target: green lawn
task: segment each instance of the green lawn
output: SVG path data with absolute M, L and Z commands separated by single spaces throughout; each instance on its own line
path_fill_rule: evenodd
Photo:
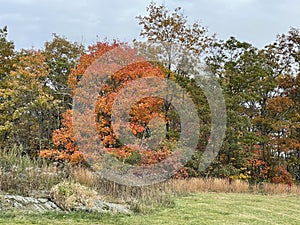
M 205 193 L 199 193 L 199 194 L 175 198 L 173 207 L 156 209 L 153 213 L 145 214 L 137 214 L 129 216 L 123 215 L 104 215 L 93 213 L 46 213 L 42 214 L 6 212 L 7 213 L 0 213 L 0 224 L 73 224 L 118 224 L 139 225 L 143 224 L 158 225 L 164 224 L 179 225 L 194 224 L 192 225 L 207 224 L 281 224 L 287 225 L 290 224 L 300 224 L 300 197 L 292 196 L 270 196 L 247 194 Z

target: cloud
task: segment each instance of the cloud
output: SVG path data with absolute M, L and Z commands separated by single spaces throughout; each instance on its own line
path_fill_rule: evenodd
M 14 0 L 6 1 L 0 0 L 0 27 L 8 24 L 9 32 L 9 38 L 15 41 L 17 48 L 27 48 L 33 46 L 40 48 L 46 40 L 49 40 L 54 32 L 65 36 L 69 39 L 75 41 L 83 41 L 85 45 L 90 44 L 105 37 L 112 38 L 128 41 L 138 37 L 140 28 L 135 17 L 146 13 L 146 7 L 150 1 L 132 0 L 123 1 L 115 0 L 106 1 L 102 0 L 91 0 L 87 1 L 75 0 Z M 181 5 L 190 22 L 197 20 L 203 25 L 208 27 L 212 33 L 217 33 L 219 38 L 226 39 L 230 36 L 235 36 L 240 39 L 253 43 L 260 47 L 274 41 L 276 34 L 286 33 L 290 26 L 299 27 L 300 23 L 300 18 L 298 15 L 300 11 L 300 5 L 297 0 L 287 0 L 285 1 L 275 0 L 190 0 L 158 0 L 159 3 L 165 2 L 171 9 Z
M 186 14 L 188 14 L 190 18 L 200 21 L 203 25 L 207 25 L 210 31 L 215 32 L 219 38 L 224 39 L 234 36 L 243 41 L 248 41 L 258 47 L 261 47 L 274 41 L 277 34 L 286 33 L 291 26 L 300 28 L 300 17 L 298 15 L 300 11 L 300 5 L 297 0 L 289 0 L 285 1 L 275 0 L 265 0 L 261 1 L 257 0 L 213 0 L 209 1 L 201 0 L 190 0 L 185 9 Z M 175 2 L 184 4 L 185 0 L 179 0 Z

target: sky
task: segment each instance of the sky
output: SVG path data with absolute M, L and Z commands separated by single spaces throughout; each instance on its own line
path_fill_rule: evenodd
M 52 33 L 56 33 L 66 38 L 71 41 L 78 41 L 86 46 L 93 44 L 106 38 L 130 42 L 134 39 L 138 39 L 141 28 L 136 19 L 136 15 L 146 15 L 146 6 L 150 4 L 150 0 L 39 0 L 0 0 L 0 27 L 8 26 L 8 39 L 13 40 L 17 49 L 26 48 L 42 48 L 45 42 L 51 40 Z M 275 41 L 277 34 L 287 33 L 291 27 L 300 28 L 300 0 L 157 0 L 156 3 L 164 3 L 171 10 L 178 6 L 182 7 L 190 23 L 197 21 L 203 26 L 207 27 L 211 35 L 216 32 L 217 38 L 225 40 L 232 36 L 236 37 L 239 41 L 247 41 L 260 48 Z

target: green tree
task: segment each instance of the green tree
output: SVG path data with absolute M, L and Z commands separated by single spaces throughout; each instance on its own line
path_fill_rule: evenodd
M 72 108 L 72 99 L 69 87 L 68 86 L 68 77 L 73 67 L 74 69 L 79 62 L 80 55 L 84 53 L 84 48 L 81 44 L 74 42 L 73 43 L 69 41 L 63 37 L 53 34 L 53 39 L 50 41 L 45 43 L 44 48 L 43 54 L 45 55 L 45 60 L 48 66 L 49 74 L 46 80 L 46 84 L 49 88 L 49 93 L 57 99 L 61 101 L 62 111 L 61 113 L 67 110 Z
M 250 153 L 249 148 L 255 141 L 253 138 L 251 131 L 251 120 L 247 112 L 248 104 L 255 99 L 254 95 L 249 95 L 249 91 L 256 79 L 253 72 L 255 56 L 257 54 L 257 50 L 249 43 L 241 42 L 232 37 L 228 40 L 215 42 L 212 48 L 212 52 L 210 56 L 206 58 L 206 63 L 218 79 L 222 87 L 226 103 L 227 119 L 227 125 L 226 136 L 217 158 L 207 171 L 209 175 L 225 177 L 237 175 L 239 174 L 239 170 L 245 162 Z
M 254 48 L 251 44 L 239 41 L 232 37 L 226 41 L 219 41 L 214 44 L 210 56 L 205 60 L 222 85 L 227 107 L 227 128 L 226 137 L 217 159 L 212 165 L 208 172 L 214 175 L 221 176 L 240 175 L 246 172 L 253 181 L 269 180 L 275 182 L 291 182 L 291 177 L 287 171 L 298 169 L 299 144 L 297 131 L 299 122 L 299 108 L 297 108 L 297 81 L 299 72 L 299 33 L 293 28 L 288 35 L 279 36 L 276 42 L 262 49 Z
M 15 61 L 15 55 L 14 44 L 12 41 L 8 41 L 7 39 L 8 31 L 6 25 L 4 28 L 0 29 L 0 83 L 1 87 L 4 85 L 5 79 L 9 74 L 12 69 L 13 69 L 13 65 Z

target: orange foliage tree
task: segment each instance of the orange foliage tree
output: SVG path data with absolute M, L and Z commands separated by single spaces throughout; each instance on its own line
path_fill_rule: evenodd
M 102 87 L 94 107 L 95 121 L 96 129 L 102 143 L 106 150 L 120 160 L 133 164 L 152 164 L 164 159 L 172 153 L 171 149 L 166 147 L 161 140 L 161 145 L 157 146 L 155 151 L 143 145 L 143 139 L 149 135 L 149 123 L 152 118 L 158 117 L 165 121 L 163 109 L 164 99 L 153 97 L 146 97 L 135 103 L 132 107 L 130 113 L 130 121 L 128 121 L 128 126 L 134 136 L 141 142 L 131 145 L 124 145 L 117 137 L 113 130 L 111 118 L 112 114 L 112 109 L 114 102 L 120 91 L 131 82 L 141 78 L 153 77 L 164 78 L 163 72 L 148 62 L 142 61 L 143 62 L 134 63 L 118 70 L 110 76 L 108 81 Z M 85 162 L 85 157 L 81 150 L 76 143 L 72 122 L 73 109 L 66 111 L 63 115 L 63 119 L 62 123 L 63 127 L 53 132 L 53 142 L 55 146 L 53 149 L 41 151 L 39 156 L 56 161 L 58 160 L 70 162 L 74 164 L 80 164 Z M 78 66 L 74 68 L 69 76 L 69 86 L 72 90 L 72 94 L 75 94 L 77 85 L 88 68 L 98 59 L 106 53 L 118 47 L 126 48 L 128 56 L 136 54 L 136 50 L 129 47 L 123 43 L 119 43 L 115 41 L 111 44 L 106 42 L 98 43 L 90 47 L 87 53 L 82 55 Z M 143 89 L 145 87 L 138 87 Z

